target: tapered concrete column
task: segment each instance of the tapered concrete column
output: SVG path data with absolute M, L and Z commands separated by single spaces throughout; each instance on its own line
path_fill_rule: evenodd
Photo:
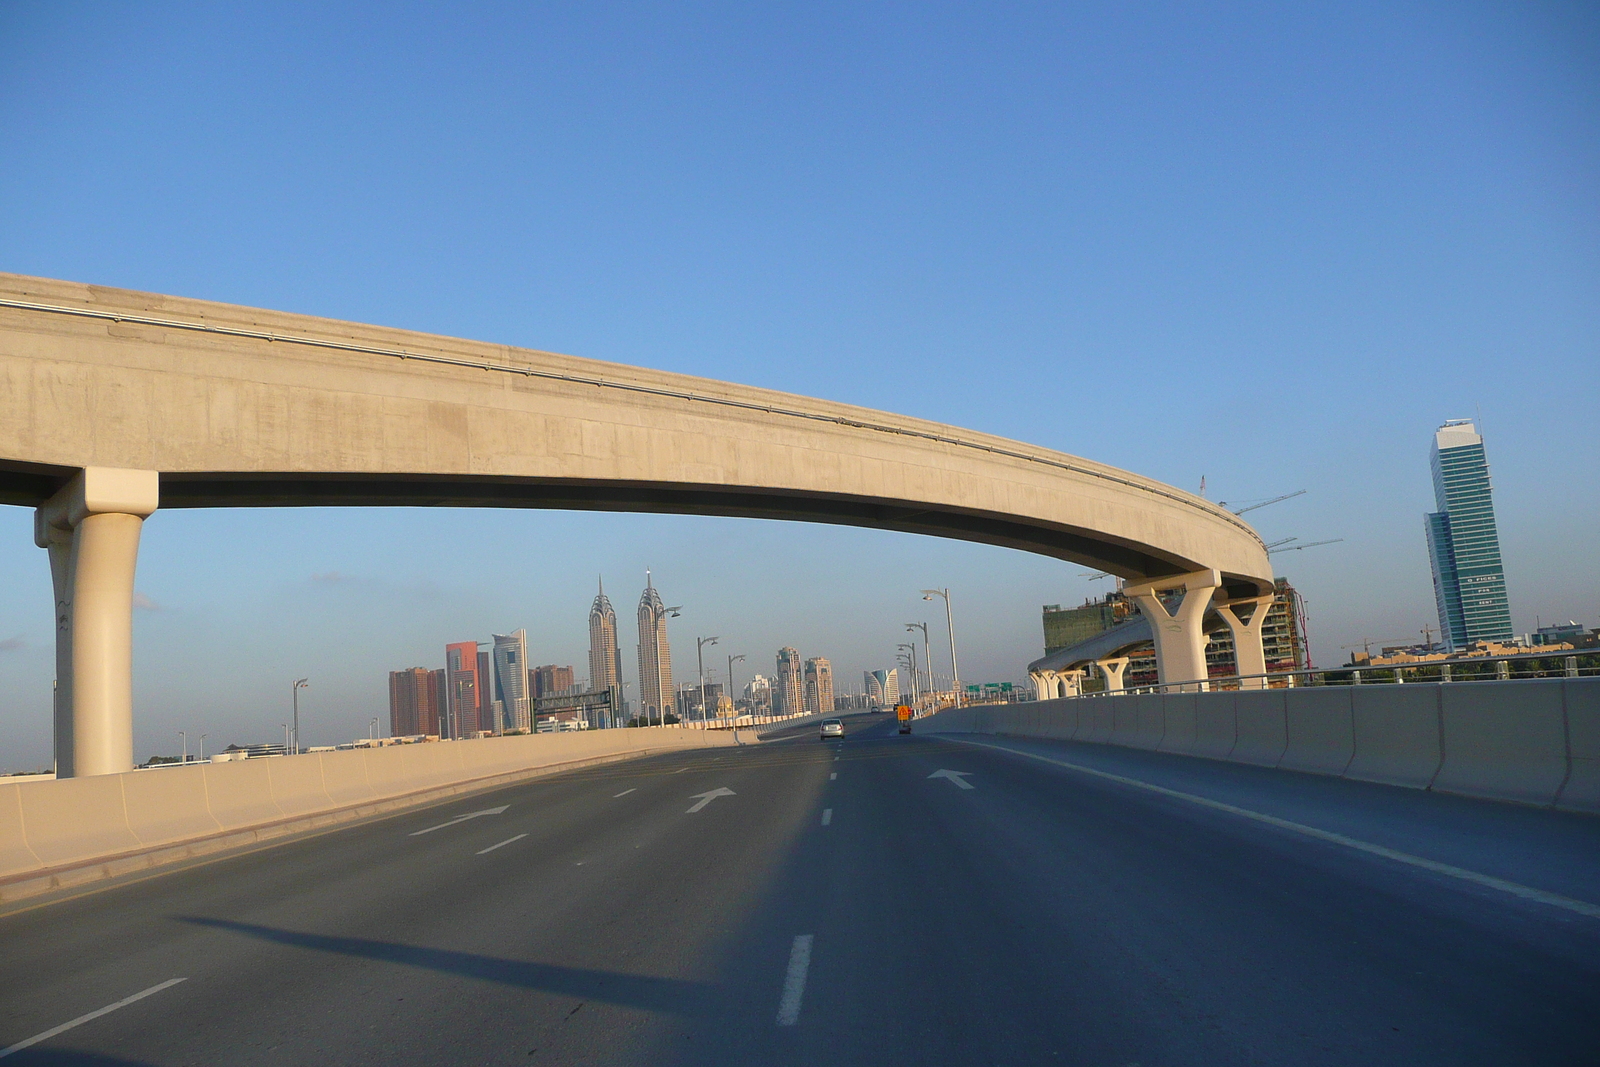
M 1123 679 L 1125 670 L 1130 658 L 1124 656 L 1098 660 L 1094 662 L 1105 678 L 1107 692 L 1118 692 L 1124 689 Z
M 1214 569 L 1170 578 L 1125 585 L 1124 594 L 1135 600 L 1149 621 L 1153 635 L 1159 682 L 1164 684 L 1196 682 L 1181 688 L 1188 691 L 1205 691 L 1208 674 L 1205 658 L 1207 638 L 1203 628 L 1204 615 L 1215 591 L 1221 584 L 1220 573 Z M 1185 591 L 1176 613 L 1169 612 L 1156 593 L 1181 587 Z
M 1061 697 L 1078 697 L 1082 695 L 1082 683 L 1086 673 L 1084 670 L 1072 670 L 1057 673 L 1057 680 Z
M 1241 677 L 1240 687 L 1244 689 L 1262 689 L 1268 687 L 1266 678 L 1247 678 L 1248 675 L 1264 675 L 1267 670 L 1262 636 L 1264 624 L 1275 596 L 1267 596 L 1231 600 L 1214 599 L 1213 604 L 1219 615 L 1229 627 L 1234 645 L 1237 672 Z M 1253 606 L 1247 622 L 1239 620 L 1238 609 Z
M 1029 674 L 1035 688 L 1036 699 L 1041 700 L 1055 699 L 1056 695 L 1056 672 L 1050 671 L 1036 671 Z
M 156 510 L 160 498 L 157 472 L 109 468 L 85 468 L 35 513 L 35 542 L 49 550 L 56 606 L 57 684 L 55 707 L 56 768 L 59 779 L 132 770 L 132 617 L 135 569 L 143 519 Z

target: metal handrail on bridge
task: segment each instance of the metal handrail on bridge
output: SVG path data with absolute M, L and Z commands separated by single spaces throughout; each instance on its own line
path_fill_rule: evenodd
M 1600 651 L 1563 652 L 1546 655 L 1527 654 L 1475 657 L 1451 660 L 1270 672 L 1259 674 L 1217 676 L 1200 679 L 1142 685 L 1077 694 L 1077 699 L 1180 692 L 1253 690 L 1329 686 L 1357 686 L 1371 684 L 1463 683 L 1478 681 L 1500 681 L 1560 677 L 1574 678 L 1600 675 Z M 1538 665 L 1552 660 L 1561 662 L 1555 669 Z M 1512 668 L 1519 664 L 1533 668 L 1518 672 Z M 1265 682 L 1257 686 L 1245 686 L 1250 681 Z

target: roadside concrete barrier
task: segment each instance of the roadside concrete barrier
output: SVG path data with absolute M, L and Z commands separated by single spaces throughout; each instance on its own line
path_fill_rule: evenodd
M 1438 772 L 1442 755 L 1440 744 L 1439 685 L 1404 685 L 1351 687 L 1355 746 L 1355 755 L 1343 776 L 1353 779 L 1427 789 Z
M 1600 677 L 1489 682 L 1427 683 L 1071 698 L 1021 705 L 944 711 L 916 723 L 917 734 L 1001 732 L 1022 736 L 1106 743 L 1340 777 L 1600 814 Z
M 1568 729 L 1569 772 L 1555 802 L 1556 807 L 1570 810 L 1600 813 L 1600 686 L 1587 679 L 1568 679 L 1563 682 L 1563 703 Z
M 729 731 L 619 729 L 408 745 L 201 764 L 89 777 L 0 784 L 0 902 L 326 825 L 591 762 L 675 749 L 733 745 Z M 785 720 L 773 728 L 805 724 L 804 720 Z
M 1234 695 L 1236 726 L 1236 743 L 1230 755 L 1232 761 L 1276 768 L 1282 759 L 1288 744 L 1285 705 L 1285 690 L 1238 691 Z
M 1228 759 L 1237 741 L 1237 722 L 1235 713 L 1234 692 L 1195 694 L 1195 741 L 1190 754 L 1217 759 Z
M 1164 731 L 1159 750 L 1177 754 L 1193 754 L 1196 742 L 1197 717 L 1196 704 L 1199 694 L 1178 693 L 1167 695 L 1150 694 L 1149 698 L 1160 703 L 1163 710 Z
M 1440 688 L 1444 760 L 1431 786 L 1436 790 L 1544 805 L 1552 804 L 1567 777 L 1569 766 L 1562 686 L 1531 687 L 1515 680 Z
M 1331 775 L 1342 775 L 1354 757 L 1354 728 L 1351 694 L 1355 687 L 1318 687 L 1285 693 L 1285 711 L 1287 746 L 1278 766 L 1284 769 Z

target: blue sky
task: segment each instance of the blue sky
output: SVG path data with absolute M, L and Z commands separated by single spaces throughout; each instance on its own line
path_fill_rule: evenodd
M 0 8 L 0 269 L 390 325 L 706 375 L 904 412 L 1063 449 L 1239 503 L 1304 488 L 1308 495 L 1251 514 L 1264 536 L 1344 542 L 1276 558 L 1307 599 L 1316 660 L 1343 661 L 1342 644 L 1407 637 L 1435 623 L 1420 516 L 1431 506 L 1426 447 L 1441 420 L 1482 414 L 1517 629 L 1567 617 L 1600 625 L 1600 456 L 1593 447 L 1600 360 L 1600 17 L 1589 4 L 1460 3 L 831 5 L 8 4 Z M 161 512 L 146 525 L 136 637 L 137 754 L 173 749 L 177 728 L 223 743 L 275 737 L 293 677 L 311 675 L 306 740 L 346 739 L 386 712 L 386 671 L 442 661 L 442 644 L 526 626 L 535 659 L 583 666 L 593 576 L 602 570 L 621 613 L 631 673 L 632 613 L 647 565 L 686 615 L 674 623 L 679 678 L 689 677 L 694 634 L 722 634 L 746 678 L 785 643 L 832 658 L 843 683 L 890 661 L 906 620 L 935 617 L 916 589 L 951 585 L 966 679 L 1020 680 L 1040 646 L 1038 607 L 1103 591 L 1079 568 L 996 549 L 865 531 L 733 520 L 555 513 L 387 511 Z M 51 618 L 47 567 L 23 508 L 0 511 L 0 767 L 48 762 Z

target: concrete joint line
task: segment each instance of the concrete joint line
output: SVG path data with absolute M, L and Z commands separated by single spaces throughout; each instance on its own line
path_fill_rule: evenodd
M 1035 760 L 1225 813 L 1382 858 L 1562 909 L 1591 918 L 1600 918 L 1600 905 L 1553 893 L 1317 828 L 1136 779 L 1036 754 L 978 741 L 947 736 L 944 740 L 987 748 Z

